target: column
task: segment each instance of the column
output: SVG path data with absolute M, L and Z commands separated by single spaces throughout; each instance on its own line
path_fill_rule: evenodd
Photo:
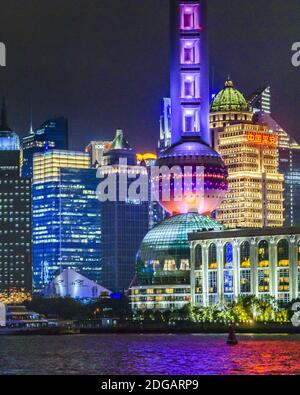
M 203 272 L 203 306 L 207 307 L 208 305 L 208 247 L 207 243 L 203 244 L 202 245 L 202 252 Z
M 289 240 L 289 266 L 290 270 L 289 274 L 290 288 L 290 300 L 296 299 L 298 296 L 298 256 L 297 241 L 295 236 L 291 236 Z
M 190 288 L 191 302 L 191 306 L 194 307 L 196 305 L 195 300 L 195 251 L 198 244 L 198 243 L 193 241 L 193 242 L 190 243 Z
M 250 253 L 251 273 L 251 293 L 257 297 L 259 296 L 258 287 L 258 245 L 260 241 L 255 238 L 250 239 L 252 240 L 247 240 L 250 244 Z
M 239 250 L 239 244 L 237 239 L 233 240 L 233 273 L 234 295 L 234 299 L 236 300 L 238 299 L 239 291 L 239 278 L 238 280 L 239 274 Z
M 277 281 L 278 283 L 277 276 L 277 245 L 278 239 L 273 237 L 271 237 L 269 245 L 269 250 L 270 270 L 270 295 L 276 298 L 275 299 L 279 298 L 278 297 L 278 290 Z
M 224 301 L 224 244 L 225 246 L 227 241 L 224 243 L 218 240 L 216 244 L 217 248 L 217 277 L 218 285 L 217 283 L 218 289 L 218 301 L 219 303 Z

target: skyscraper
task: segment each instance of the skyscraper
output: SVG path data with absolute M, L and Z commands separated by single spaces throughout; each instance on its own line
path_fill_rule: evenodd
M 254 113 L 259 112 L 263 112 L 267 114 L 271 114 L 271 88 L 272 87 L 268 86 L 267 87 L 259 88 L 248 97 L 248 101 L 251 109 Z
M 143 176 L 147 178 L 147 171 L 146 167 L 137 166 L 137 160 L 135 151 L 129 145 L 125 139 L 122 131 L 118 130 L 109 150 L 104 153 L 104 160 L 105 166 L 98 169 L 98 174 L 100 178 L 105 178 L 115 174 L 115 179 L 117 195 L 115 201 L 114 199 L 101 202 L 102 260 L 102 285 L 107 288 L 115 292 L 127 290 L 135 274 L 135 264 L 136 256 L 140 243 L 147 232 L 149 224 L 149 205 L 148 201 L 142 201 L 138 199 L 131 199 L 129 195 L 124 199 L 119 199 L 120 183 L 127 192 L 130 186 L 138 177 Z M 127 165 L 120 164 L 120 160 L 126 160 Z
M 283 227 L 283 175 L 279 173 L 278 168 L 279 164 L 278 159 L 278 136 L 274 133 L 270 133 L 268 127 L 251 123 L 242 122 L 230 125 L 225 127 L 224 131 L 219 133 L 218 144 L 218 151 L 222 156 L 228 168 L 229 191 L 226 196 L 217 213 L 217 219 L 226 226 L 232 228 L 245 227 L 243 228 L 252 227 L 256 228 L 263 227 Z
M 300 193 L 300 146 L 293 137 L 289 134 L 276 122 L 272 116 L 271 107 L 270 112 L 260 111 L 255 113 L 255 120 L 264 124 L 268 125 L 269 129 L 277 133 L 278 137 L 279 163 L 279 170 L 284 176 L 284 210 L 285 226 L 300 226 L 300 201 L 298 197 Z
M 21 157 L 20 143 L 18 135 L 9 128 L 7 121 L 6 108 L 5 103 L 3 103 L 1 115 L 0 134 L 0 292 L 8 293 L 13 290 L 20 291 L 31 292 L 32 285 L 31 254 L 31 180 L 20 176 Z
M 152 192 L 151 172 L 153 167 L 156 163 L 157 155 L 150 153 L 144 154 L 137 154 L 137 164 L 140 166 L 144 166 L 147 168 L 148 176 L 148 181 L 149 185 L 148 188 L 149 210 L 149 229 L 151 229 L 162 221 L 165 217 L 165 213 L 163 209 L 157 200 L 153 199 Z
M 233 81 L 228 78 L 223 89 L 218 92 L 211 103 L 210 110 L 210 128 L 212 135 L 212 147 L 217 150 L 218 144 L 219 133 L 223 131 L 226 126 L 238 122 L 251 122 L 253 118 L 253 114 L 245 97 L 234 85 Z
M 29 134 L 22 139 L 23 156 L 24 156 L 23 168 L 22 172 L 24 176 L 32 178 L 33 174 L 33 157 L 35 153 L 44 152 L 50 149 L 68 150 L 68 120 L 62 117 L 51 119 L 46 121 L 35 131 L 31 130 Z
M 91 160 L 91 166 L 95 168 L 100 167 L 98 166 L 103 166 L 103 156 L 105 151 L 109 149 L 111 142 L 107 141 L 91 141 L 87 147 L 86 147 L 85 151 L 90 154 Z
M 96 169 L 90 169 L 90 157 L 87 153 L 57 150 L 51 150 L 44 153 L 34 154 L 34 171 L 32 192 L 33 200 L 33 268 L 34 288 L 36 292 L 40 291 L 59 274 L 65 269 L 70 267 L 93 281 L 100 282 L 101 276 L 101 261 L 100 246 L 101 240 L 100 203 L 96 196 L 98 181 L 96 177 Z
M 160 138 L 158 146 L 159 151 L 165 149 L 171 145 L 171 99 L 169 98 L 164 98 L 163 101 L 163 107 L 162 114 L 160 118 Z

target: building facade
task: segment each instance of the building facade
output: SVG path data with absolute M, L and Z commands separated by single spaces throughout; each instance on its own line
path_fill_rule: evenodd
M 283 192 L 283 175 L 279 173 L 278 142 L 278 136 L 274 133 L 270 133 L 268 127 L 251 123 L 237 123 L 225 127 L 224 131 L 219 133 L 218 142 L 218 151 L 221 155 L 228 169 L 228 174 L 229 190 L 224 201 L 220 206 L 217 212 L 217 219 L 226 226 L 231 228 L 264 227 L 283 227 L 284 217 L 283 203 L 284 199 Z
M 68 148 L 68 120 L 64 117 L 51 119 L 46 121 L 35 131 L 31 130 L 29 134 L 23 137 L 22 141 L 23 157 L 23 163 L 22 172 L 23 176 L 32 178 L 33 174 L 33 157 L 35 153 L 44 152 L 52 149 L 67 150 Z
M 32 191 L 33 201 L 33 266 L 34 290 L 39 292 L 66 268 L 72 268 L 93 281 L 99 283 L 101 279 L 101 230 L 100 203 L 95 195 L 98 184 L 96 169 L 90 169 L 90 158 L 88 154 L 78 152 L 54 150 L 34 155 L 34 171 Z
M 27 178 L 21 177 L 21 162 L 22 158 L 19 139 L 18 135 L 9 128 L 7 121 L 5 104 L 3 104 L 0 126 L 0 293 L 8 294 L 13 291 L 31 293 L 32 287 L 31 240 L 31 180 Z
M 249 295 L 254 295 L 261 298 L 267 295 L 274 297 L 277 301 L 287 302 L 300 297 L 300 228 L 288 228 L 274 229 L 266 228 L 264 229 L 251 229 L 227 230 L 219 232 L 201 232 L 190 234 L 191 250 L 191 300 L 193 306 L 206 306 L 236 300 L 238 296 Z
M 171 113 L 172 109 L 171 100 L 170 98 L 164 98 L 163 101 L 163 107 L 162 114 L 160 118 L 160 139 L 158 145 L 158 147 L 159 151 L 163 150 L 167 148 L 171 145 L 171 132 L 172 122 Z
M 111 142 L 107 141 L 91 141 L 87 147 L 86 146 L 85 152 L 89 154 L 91 158 L 91 165 L 93 168 L 97 168 L 104 165 L 104 159 L 103 161 L 104 156 L 104 152 L 106 152 L 110 147 Z
M 253 118 L 253 114 L 250 110 L 249 104 L 243 94 L 237 89 L 236 89 L 232 80 L 228 79 L 225 83 L 225 85 L 223 89 L 217 93 L 212 102 L 210 108 L 210 128 L 212 136 L 212 145 L 215 150 L 218 150 L 218 141 L 220 132 L 224 131 L 225 127 L 231 124 L 239 122 L 251 122 Z
M 102 279 L 101 284 L 114 292 L 123 292 L 128 289 L 135 275 L 135 264 L 136 256 L 139 246 L 149 227 L 149 203 L 147 198 L 144 202 L 140 198 L 133 199 L 129 197 L 128 192 L 131 185 L 140 177 L 144 177 L 147 187 L 148 185 L 148 176 L 146 167 L 142 166 L 137 166 L 137 159 L 135 151 L 130 147 L 121 130 L 117 130 L 116 136 L 109 150 L 104 153 L 104 166 L 98 168 L 98 178 L 110 180 L 116 187 L 116 193 L 115 198 L 101 200 L 101 221 L 102 241 L 101 245 L 102 253 Z M 120 197 L 120 185 L 122 186 L 122 190 L 126 192 L 126 196 Z M 124 162 L 124 164 L 120 163 L 120 160 Z
M 279 165 L 279 171 L 284 177 L 284 222 L 285 226 L 300 226 L 300 201 L 298 197 L 300 193 L 300 145 L 296 142 L 294 138 L 287 133 L 272 117 L 269 113 L 268 113 L 262 111 L 255 114 L 255 119 L 259 122 L 266 124 L 273 131 L 277 133 L 278 137 Z
M 137 274 L 130 290 L 130 297 L 132 309 L 137 310 L 155 309 L 160 310 L 170 310 L 179 309 L 191 301 L 190 297 L 191 293 L 190 288 L 190 248 L 188 238 L 188 234 L 202 229 L 209 230 L 223 230 L 222 226 L 209 218 L 195 213 L 190 213 L 170 217 L 155 227 L 146 235 L 141 244 L 137 257 Z

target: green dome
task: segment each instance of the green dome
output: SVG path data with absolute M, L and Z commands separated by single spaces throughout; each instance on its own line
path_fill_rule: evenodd
M 143 240 L 140 249 L 138 256 L 138 261 L 147 266 L 149 265 L 156 264 L 156 269 L 164 270 L 166 260 L 173 260 L 176 264 L 177 269 L 179 270 L 182 264 L 181 260 L 189 260 L 190 256 L 190 250 L 188 238 L 188 234 L 197 231 L 224 230 L 224 226 L 206 216 L 194 213 L 188 213 L 170 217 L 150 230 Z
M 225 84 L 225 86 L 215 97 L 211 104 L 211 112 L 225 112 L 236 111 L 241 112 L 246 111 L 250 111 L 248 103 L 244 96 L 241 92 L 234 88 L 234 85 L 232 81 L 228 79 Z

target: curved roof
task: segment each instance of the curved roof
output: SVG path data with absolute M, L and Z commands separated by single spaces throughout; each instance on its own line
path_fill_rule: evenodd
M 160 153 L 159 159 L 162 159 L 177 156 L 175 157 L 186 156 L 208 156 L 212 157 L 219 158 L 220 156 L 216 151 L 206 144 L 198 137 L 183 136 L 179 142 L 173 145 Z
M 144 262 L 149 262 L 155 260 L 162 261 L 166 259 L 189 259 L 190 250 L 189 246 L 188 235 L 189 233 L 214 230 L 223 230 L 224 226 L 216 221 L 206 216 L 195 213 L 190 213 L 173 216 L 165 220 L 150 230 L 143 240 L 140 247 L 139 258 Z
M 249 104 L 243 94 L 238 90 L 234 86 L 233 82 L 229 78 L 225 83 L 224 87 L 215 97 L 211 104 L 210 112 L 228 112 L 233 111 L 237 112 L 250 111 Z

